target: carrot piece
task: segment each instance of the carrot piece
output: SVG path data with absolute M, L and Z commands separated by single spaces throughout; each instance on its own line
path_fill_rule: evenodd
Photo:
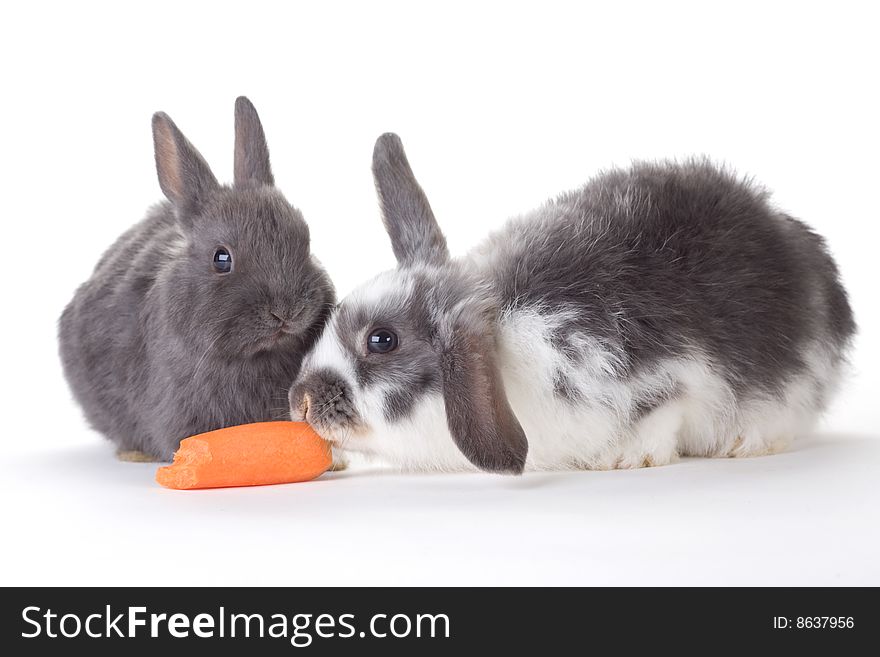
M 172 465 L 159 468 L 156 474 L 156 481 L 163 486 L 176 489 L 191 489 L 261 485 L 298 482 L 310 480 L 325 472 L 331 466 L 331 451 L 329 446 L 307 423 L 278 421 L 239 425 L 204 433 L 184 439 L 174 456 Z

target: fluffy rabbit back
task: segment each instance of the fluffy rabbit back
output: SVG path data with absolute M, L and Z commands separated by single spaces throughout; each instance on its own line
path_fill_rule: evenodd
M 174 250 L 183 247 L 183 239 L 172 208 L 166 203 L 153 208 L 145 219 L 124 233 L 102 256 L 89 279 L 80 286 L 59 319 L 59 343 L 61 360 L 70 386 L 92 426 L 124 449 L 150 453 L 150 431 L 141 423 L 138 401 L 149 388 L 150 369 L 136 366 L 145 362 L 147 337 L 140 319 L 147 293 L 172 259 Z
M 605 173 L 581 189 L 561 196 L 528 215 L 512 221 L 474 254 L 473 262 L 496 291 L 501 310 L 499 348 L 508 396 L 528 435 L 547 434 L 546 440 L 530 440 L 532 462 L 539 466 L 557 467 L 569 459 L 594 467 L 626 467 L 667 462 L 677 455 L 752 455 L 779 450 L 823 409 L 838 377 L 854 322 L 836 267 L 821 238 L 803 224 L 773 209 L 762 189 L 702 160 L 683 163 L 636 164 L 630 169 Z M 576 437 L 590 426 L 588 445 Z M 568 418 L 569 429 L 558 426 L 561 418 Z
M 152 208 L 146 218 L 122 235 L 101 258 L 90 279 L 80 287 L 59 321 L 60 351 L 65 374 L 90 423 L 125 451 L 134 450 L 153 458 L 169 460 L 183 437 L 219 427 L 284 417 L 286 389 L 296 375 L 303 355 L 317 337 L 335 301 L 332 285 L 322 267 L 309 252 L 309 230 L 302 217 L 275 188 L 261 124 L 251 103 L 242 97 L 236 103 L 235 185 L 220 186 L 200 155 L 165 114 L 156 114 L 153 124 L 159 182 L 169 200 Z

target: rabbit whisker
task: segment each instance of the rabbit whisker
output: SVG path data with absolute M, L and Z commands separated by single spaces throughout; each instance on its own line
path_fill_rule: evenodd
M 201 367 L 203 366 L 211 352 L 223 336 L 222 332 L 216 336 L 209 344 L 203 353 L 193 370 L 193 378 L 196 378 L 200 373 Z

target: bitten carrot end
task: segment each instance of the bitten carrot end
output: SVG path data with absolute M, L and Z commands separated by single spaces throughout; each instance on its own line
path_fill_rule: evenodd
M 159 468 L 155 480 L 164 487 L 176 489 L 195 489 L 262 485 L 308 481 L 317 477 L 330 467 L 332 458 L 329 444 L 318 436 L 308 424 L 300 422 L 262 422 L 235 426 L 208 432 L 184 439 L 175 455 L 172 465 Z

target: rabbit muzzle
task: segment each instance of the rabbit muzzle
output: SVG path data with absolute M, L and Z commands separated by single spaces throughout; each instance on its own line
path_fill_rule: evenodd
M 354 404 L 348 383 L 328 369 L 321 369 L 310 372 L 302 379 L 293 385 L 289 393 L 289 399 L 291 418 L 295 421 L 306 421 L 327 440 L 341 440 L 355 430 L 363 426 L 363 421 Z

